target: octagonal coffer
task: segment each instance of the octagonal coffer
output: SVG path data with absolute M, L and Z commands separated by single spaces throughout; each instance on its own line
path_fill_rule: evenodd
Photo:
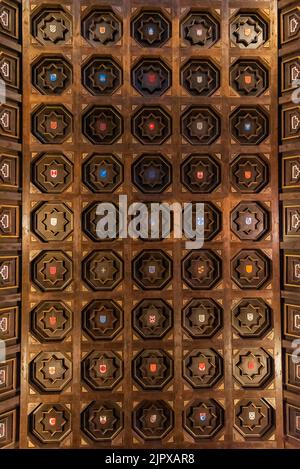
M 32 280 L 43 292 L 54 291 L 61 291 L 67 288 L 68 285 L 72 282 L 73 276 L 73 263 L 70 257 L 62 251 L 43 251 L 36 257 L 35 257 L 31 263 Z
M 241 202 L 231 211 L 231 230 L 241 241 L 246 240 L 257 241 L 265 237 L 269 230 L 270 226 L 270 214 L 266 207 L 262 204 L 258 202 Z
M 162 289 L 168 285 L 172 277 L 172 261 L 170 257 L 161 250 L 144 250 L 133 259 L 133 277 L 137 285 L 144 290 L 149 290 Z
M 94 250 L 82 261 L 82 277 L 86 284 L 94 291 L 110 291 L 117 287 L 123 278 L 123 261 L 118 254 L 111 250 Z
M 235 406 L 234 413 L 235 415 L 234 426 L 245 439 L 260 439 L 266 435 L 273 427 L 275 420 L 275 411 L 269 402 L 265 399 L 257 399 L 241 399 Z
M 108 400 L 102 401 L 93 401 L 85 408 L 81 414 L 81 427 L 84 435 L 88 436 L 93 442 L 110 442 L 118 435 L 123 428 L 123 412 L 120 406 L 116 403 Z
M 82 313 L 82 329 L 94 340 L 111 340 L 119 334 L 123 327 L 123 310 L 114 300 L 93 300 L 85 307 Z
M 32 229 L 44 242 L 57 241 L 63 241 L 69 237 L 73 230 L 73 213 L 69 206 L 63 203 L 54 203 L 46 202 L 41 204 L 32 212 Z
M 181 36 L 186 44 L 192 46 L 196 46 L 204 48 L 209 48 L 213 46 L 220 38 L 220 26 L 219 21 L 215 15 L 209 12 L 198 10 L 192 9 L 185 18 L 181 21 Z
M 160 96 L 166 92 L 171 86 L 171 79 L 172 73 L 170 68 L 165 61 L 159 58 L 153 57 L 151 58 L 142 58 L 136 63 L 132 69 L 131 74 L 132 86 L 143 96 Z
M 273 371 L 274 367 L 273 358 L 266 351 L 261 348 L 256 348 L 246 349 L 246 348 L 238 351 L 233 359 L 233 375 L 237 382 L 244 388 L 258 388 L 267 384 L 273 376 Z
M 36 306 L 31 313 L 31 329 L 34 335 L 42 342 L 63 341 L 72 329 L 72 313 L 68 306 L 64 302 L 60 301 L 48 300 L 50 301 L 43 301 Z
M 269 72 L 267 68 L 260 60 L 244 59 L 239 59 L 231 66 L 230 71 L 230 83 L 233 89 L 241 96 L 259 96 L 265 92 L 269 85 Z
M 181 179 L 182 183 L 190 192 L 197 193 L 211 193 L 221 184 L 221 169 L 220 165 L 215 158 L 210 155 L 192 154 L 181 164 Z
M 231 271 L 232 279 L 239 288 L 254 290 L 264 287 L 271 278 L 271 261 L 262 250 L 242 250 L 231 260 Z
M 42 6 L 34 10 L 31 21 L 31 33 L 35 39 L 43 45 L 48 46 L 57 46 L 66 44 L 72 37 L 72 19 L 69 13 L 64 8 L 56 6 Z
M 244 193 L 258 193 L 269 183 L 269 166 L 262 156 L 257 154 L 241 154 L 234 159 L 230 166 L 230 178 L 233 188 L 237 191 Z
M 112 106 L 104 106 L 92 105 L 87 108 L 82 116 L 82 131 L 86 138 L 92 143 L 96 145 L 110 145 L 120 139 L 123 133 L 123 118 L 117 109 Z
M 110 56 L 97 56 L 92 57 L 86 61 L 82 68 L 82 84 L 91 94 L 96 96 L 111 95 L 119 89 L 123 82 L 123 74 L 121 66 L 115 59 Z
M 200 439 L 210 439 L 216 436 L 220 431 L 224 425 L 224 409 L 218 402 L 213 399 L 196 399 L 189 403 L 184 410 L 183 419 L 183 425 L 185 429 L 191 436 L 197 440 Z
M 101 154 L 93 153 L 84 163 L 82 169 L 82 176 L 83 182 L 87 187 L 90 190 L 95 193 L 111 193 L 115 191 L 123 181 L 123 165 L 115 155 L 111 154 Z
M 72 378 L 72 362 L 69 356 L 60 352 L 41 352 L 30 362 L 30 378 L 32 383 L 43 392 L 62 392 L 70 382 Z
M 263 108 L 259 106 L 240 106 L 230 115 L 230 126 L 231 134 L 234 140 L 242 145 L 257 145 L 267 138 L 269 134 L 269 117 Z
M 272 311 L 269 305 L 263 300 L 259 298 L 244 298 L 233 308 L 232 315 L 232 324 L 238 334 L 244 338 L 256 338 L 260 337 L 271 327 L 272 321 Z
M 168 160 L 160 154 L 143 154 L 135 160 L 132 166 L 132 178 L 135 185 L 144 193 L 160 193 L 167 189 L 167 187 L 171 184 L 172 178 L 172 166 Z
M 186 213 L 191 215 L 191 222 L 192 228 L 195 232 L 198 226 L 203 226 L 204 241 L 210 241 L 216 237 L 220 232 L 222 228 L 222 215 L 221 211 L 217 207 L 217 206 L 210 202 L 203 202 L 199 201 L 197 202 L 191 202 L 191 210 L 186 209 Z M 201 204 L 199 203 L 203 203 L 204 207 L 204 216 L 200 215 L 200 217 L 197 212 L 197 204 Z
M 33 410 L 29 416 L 29 423 L 31 434 L 35 436 L 42 444 L 57 444 L 63 441 L 71 432 L 71 413 L 69 408 L 62 404 L 41 404 Z
M 89 204 L 83 211 L 82 216 L 82 228 L 84 232 L 92 241 L 97 242 L 105 241 L 114 239 L 118 238 L 119 234 L 120 215 L 118 207 L 114 204 L 109 203 L 112 210 L 113 206 L 114 207 L 116 219 L 116 223 L 110 225 L 112 229 L 108 232 L 107 227 L 102 227 L 101 222 L 107 216 L 106 211 L 103 215 L 99 215 L 97 212 L 98 205 L 103 202 L 100 201 Z M 109 237 L 105 237 L 109 235 Z
M 142 10 L 134 17 L 131 23 L 131 35 L 140 46 L 145 47 L 161 47 L 171 38 L 172 26 L 171 22 L 163 11 L 159 9 L 155 10 Z
M 32 65 L 32 82 L 36 89 L 41 93 L 47 95 L 60 95 L 68 89 L 72 83 L 73 68 L 69 61 L 63 55 L 47 56 L 42 56 L 35 61 Z
M 118 353 L 107 351 L 100 351 L 93 351 L 83 359 L 81 368 L 82 372 L 82 378 L 88 385 L 91 389 L 99 391 L 110 390 L 114 389 L 123 377 L 123 366 L 121 358 Z
M 162 339 L 172 327 L 173 323 L 173 310 L 169 304 L 163 300 L 159 299 L 144 299 L 133 309 L 133 326 L 136 332 L 144 339 Z
M 137 434 L 145 440 L 160 440 L 167 436 L 172 429 L 174 424 L 174 414 L 173 410 L 168 403 L 161 400 L 145 400 L 136 405 L 133 411 L 133 428 Z
M 36 108 L 32 114 L 31 120 L 32 126 L 32 133 L 41 143 L 48 144 L 58 144 L 63 143 L 71 136 L 73 129 L 73 116 L 66 106 L 57 104 L 42 104 Z
M 132 133 L 142 144 L 149 145 L 159 145 L 165 142 L 172 134 L 172 119 L 168 112 L 160 106 L 142 106 L 132 117 L 131 123 Z
M 81 25 L 81 35 L 93 46 L 109 46 L 118 42 L 122 35 L 122 22 L 113 10 L 109 8 L 91 8 L 84 14 Z
M 219 114 L 210 106 L 191 106 L 181 115 L 181 133 L 190 144 L 195 145 L 209 145 L 215 142 L 221 134 L 221 120 Z
M 230 26 L 230 33 L 231 41 L 237 46 L 242 49 L 256 49 L 263 45 L 267 41 L 269 33 L 269 27 L 268 22 L 261 14 L 256 11 L 251 12 L 247 11 L 240 10 L 231 21 Z
M 200 290 L 210 290 L 219 283 L 222 277 L 222 260 L 217 254 L 210 250 L 200 249 L 202 250 L 193 251 L 186 255 L 182 262 L 182 277 L 185 282 L 191 289 Z
M 31 168 L 32 177 L 32 181 L 39 190 L 45 193 L 61 193 L 67 189 L 73 181 L 73 164 L 63 153 L 42 153 L 33 160 Z
M 223 361 L 222 357 L 214 349 L 197 349 L 189 352 L 183 357 L 183 377 L 193 388 L 198 389 L 210 388 L 216 385 L 222 377 Z
M 183 327 L 188 334 L 194 339 L 209 338 L 216 334 L 222 326 L 223 320 L 223 310 L 219 303 L 209 298 L 199 298 L 190 300 L 188 303 L 182 310 L 182 321 Z
M 134 357 L 132 365 L 133 367 L 133 377 L 142 389 L 149 390 L 163 390 L 173 377 L 173 360 L 169 354 L 163 350 L 158 350 L 146 349 L 148 350 L 143 350 Z
M 198 96 L 210 96 L 217 91 L 220 86 L 220 71 L 216 64 L 212 60 L 208 59 L 201 58 L 201 59 L 196 58 L 192 58 L 187 61 L 181 68 L 181 84 L 191 95 Z

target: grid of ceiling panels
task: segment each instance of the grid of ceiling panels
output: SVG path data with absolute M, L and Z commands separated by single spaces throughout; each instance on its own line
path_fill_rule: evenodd
M 0 151 L 0 448 L 12 448 L 18 445 L 18 411 L 19 401 L 20 337 L 19 333 L 20 313 L 20 276 L 21 260 L 20 256 L 21 246 L 20 218 L 21 212 L 21 188 L 20 184 L 21 142 L 20 116 L 21 112 L 21 78 L 20 74 L 21 60 L 21 36 L 20 31 L 21 5 L 19 1 L 0 1 Z
M 277 8 L 273 1 L 250 1 L 245 11 L 243 2 L 225 0 L 204 2 L 167 1 L 147 6 L 137 1 L 115 2 L 109 6 L 103 2 L 36 2 L 23 1 L 25 50 L 24 57 L 24 224 L 30 226 L 23 236 L 23 349 L 21 447 L 214 447 L 280 447 L 282 443 L 282 387 L 280 370 L 281 356 L 280 334 L 277 153 Z M 118 202 L 118 194 L 126 194 L 130 202 L 205 202 L 205 244 L 202 250 L 186 251 L 185 240 L 170 239 L 153 241 L 122 239 L 98 241 L 96 203 L 103 201 Z
M 300 368 L 298 360 L 298 344 L 292 342 L 299 340 L 300 334 L 300 324 L 299 281 L 300 277 L 299 232 L 298 220 L 300 213 L 299 197 L 300 165 L 299 147 L 300 127 L 299 88 L 300 70 L 299 46 L 300 30 L 300 3 L 296 1 L 279 2 L 280 20 L 280 48 L 279 52 L 280 78 L 279 100 L 280 104 L 280 155 L 281 193 L 280 197 L 281 223 L 282 298 L 283 377 L 284 387 L 284 406 L 285 414 L 284 423 L 288 447 L 299 446 L 300 432 L 300 407 L 299 402 Z

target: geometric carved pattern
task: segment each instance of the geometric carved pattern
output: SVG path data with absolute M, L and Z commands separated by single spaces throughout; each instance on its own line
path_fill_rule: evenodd
M 0 414 L 0 448 L 2 449 L 8 447 L 13 443 L 15 443 L 16 436 L 16 431 L 17 417 L 16 410 L 14 409 Z
M 123 427 L 123 413 L 120 408 L 115 402 L 107 401 L 94 401 L 87 406 L 81 414 L 82 430 L 90 439 L 96 442 L 104 442 L 113 440 L 122 429 Z
M 45 444 L 54 443 L 59 443 L 68 436 L 71 430 L 71 414 L 69 409 L 65 405 L 59 404 L 41 404 L 29 415 L 31 433 L 43 443 Z
M 91 204 L 83 211 L 82 216 L 82 228 L 84 232 L 88 235 L 91 240 L 96 242 L 103 240 L 108 239 L 103 236 L 108 234 L 105 227 L 102 222 L 106 220 L 107 213 L 97 214 L 97 209 L 100 202 L 96 202 Z M 115 239 L 118 235 L 119 227 L 119 216 L 120 216 L 118 208 L 113 204 L 113 205 L 117 219 L 116 223 L 112 224 L 111 228 L 109 229 L 109 239 Z M 99 237 L 97 232 L 97 228 L 99 228 Z M 97 225 L 101 226 L 101 230 Z M 113 210 L 110 211 L 113 213 Z
M 32 64 L 32 80 L 33 84 L 42 94 L 51 95 L 60 95 L 72 84 L 72 65 L 62 56 L 45 57 L 43 56 Z
M 144 193 L 161 193 L 171 184 L 172 169 L 170 163 L 162 155 L 158 154 L 153 155 L 143 154 L 132 164 L 132 178 L 135 185 Z
M 101 45 L 105 46 L 113 44 L 118 42 L 122 35 L 122 23 L 116 15 L 111 9 L 105 8 L 96 8 L 88 11 L 85 15 L 82 21 L 82 36 L 93 46 L 97 46 Z
M 244 193 L 258 193 L 265 187 L 268 182 L 269 167 L 263 158 L 255 154 L 241 154 L 234 159 L 230 167 L 230 177 L 232 186 L 238 191 Z
M 137 91 L 143 96 L 160 96 L 167 91 L 171 84 L 171 71 L 167 64 L 160 59 L 152 58 L 150 59 L 143 59 L 138 62 L 134 67 L 131 72 L 132 80 L 132 84 Z
M 111 300 L 94 300 L 86 306 L 82 313 L 82 327 L 87 334 L 94 340 L 111 340 L 122 330 L 123 324 L 123 314 L 122 310 L 118 304 Z
M 260 96 L 267 89 L 268 85 L 268 71 L 264 65 L 261 62 L 247 59 L 239 59 L 231 68 L 230 77 L 231 85 L 235 91 L 239 93 L 240 96 Z
M 133 259 L 133 278 L 140 288 L 147 290 L 163 289 L 170 281 L 172 277 L 172 262 L 169 256 L 164 252 L 160 250 L 144 250 Z
M 221 172 L 219 163 L 210 155 L 192 154 L 183 163 L 181 167 L 181 177 L 182 183 L 191 193 L 209 193 L 215 190 L 221 181 Z
M 82 116 L 82 131 L 85 136 L 91 143 L 101 145 L 108 145 L 117 141 L 121 136 L 123 132 L 123 119 L 120 113 L 112 106 L 101 106 L 97 105 L 95 106 L 89 106 Z
M 0 33 L 6 36 L 10 39 L 16 41 L 19 39 L 20 30 L 19 19 L 19 5 L 18 5 L 10 0 L 2 0 L 0 4 Z
M 61 153 L 42 153 L 32 162 L 32 181 L 42 192 L 49 193 L 61 193 L 67 189 L 73 181 L 73 165 L 67 157 Z
M 123 165 L 117 157 L 111 154 L 98 154 L 94 153 L 84 162 L 82 170 L 82 176 L 84 184 L 94 193 L 109 193 L 114 192 L 123 180 Z
M 89 92 L 94 95 L 111 95 L 122 85 L 122 70 L 120 66 L 112 57 L 106 56 L 102 57 L 96 56 L 88 60 L 83 67 L 82 72 L 82 83 Z
M 300 156 L 296 155 L 288 156 L 282 156 L 282 187 L 284 190 L 299 191 L 300 187 Z
M 283 203 L 283 234 L 285 240 L 295 240 L 295 242 L 300 235 L 300 207 L 299 203 L 296 203 L 285 201 Z
M 161 106 L 143 106 L 132 116 L 132 133 L 142 144 L 155 145 L 159 145 L 165 142 L 170 136 L 172 132 L 172 121 L 170 116 Z
M 86 356 L 82 362 L 82 379 L 89 385 L 91 389 L 99 391 L 102 390 L 111 390 L 119 383 L 123 376 L 123 367 L 121 359 L 118 354 L 111 352 L 92 351 L 88 356 Z
M 61 7 L 52 7 L 48 6 L 46 7 L 38 8 L 32 19 L 32 35 L 42 44 L 49 46 L 56 46 L 56 47 L 65 43 L 72 37 L 72 23 L 68 12 Z
M 232 259 L 231 263 L 232 279 L 239 288 L 256 290 L 261 288 L 270 280 L 271 268 L 271 260 L 260 250 L 242 250 Z
M 255 202 L 241 202 L 234 209 L 231 213 L 231 229 L 234 234 L 241 240 L 246 240 L 257 241 L 267 234 L 269 227 L 269 212 L 265 209 L 263 205 Z
M 284 252 L 283 258 L 283 262 L 284 272 L 283 274 L 284 288 L 288 290 L 293 289 L 300 289 L 300 256 L 298 252 L 294 251 L 290 253 Z
M 8 101 L 6 104 L 1 104 L 0 109 L 0 137 L 8 139 L 18 140 L 20 136 L 20 108 L 18 104 L 12 103 L 8 105 Z
M 72 378 L 72 362 L 68 357 L 60 352 L 42 352 L 36 356 L 30 364 L 30 378 L 33 383 L 44 392 L 61 392 L 68 384 Z
M 0 401 L 8 399 L 14 396 L 17 392 L 19 378 L 18 369 L 19 365 L 16 357 L 6 356 L 6 360 L 0 364 Z
M 281 76 L 282 80 L 281 87 L 281 92 L 283 93 L 292 91 L 296 87 L 294 82 L 300 78 L 300 58 L 298 55 L 290 57 L 283 57 L 281 65 Z
M 184 420 L 183 424 L 185 429 L 196 439 L 209 439 L 216 435 L 220 431 L 224 424 L 224 409 L 213 399 L 207 399 L 201 400 L 197 399 L 189 403 L 184 412 Z
M 293 41 L 299 40 L 300 36 L 300 11 L 299 6 L 295 5 L 296 6 L 291 5 L 287 8 L 282 10 L 281 15 L 280 21 L 281 29 L 281 36 L 280 40 L 281 44 L 286 44 Z
M 73 263 L 69 256 L 62 251 L 42 251 L 32 262 L 32 281 L 43 291 L 62 291 L 72 282 L 73 272 Z
M 230 122 L 231 134 L 236 142 L 242 145 L 256 145 L 265 140 L 269 133 L 269 121 L 265 111 L 261 107 L 247 106 L 240 106 L 230 115 Z
M 195 389 L 211 388 L 222 378 L 223 360 L 219 354 L 214 349 L 196 349 L 186 354 L 183 360 L 183 376 L 191 386 Z
M 173 427 L 174 416 L 173 411 L 169 404 L 161 400 L 146 400 L 148 401 L 143 401 L 136 406 L 133 412 L 133 429 L 145 440 L 155 440 L 162 439 L 170 432 Z
M 300 363 L 295 363 L 295 358 L 292 354 L 285 351 L 284 356 L 285 380 L 284 378 L 285 388 L 288 390 L 297 393 L 299 393 L 300 389 Z
M 15 191 L 18 189 L 19 181 L 19 167 L 18 158 L 16 155 L 3 153 L 1 150 L 0 157 L 0 190 L 11 190 Z
M 200 290 L 208 290 L 213 288 L 221 280 L 222 272 L 222 260 L 214 251 L 201 249 L 190 253 L 182 260 L 182 277 L 188 286 L 193 289 Z
M 172 317 L 173 311 L 169 304 L 160 299 L 144 299 L 137 305 L 133 311 L 133 327 L 143 339 L 162 339 L 172 327 L 173 319 Z
M 151 350 L 147 349 L 136 355 L 133 361 L 133 376 L 137 383 L 145 390 L 158 390 L 163 389 L 173 376 L 173 361 L 169 355 L 164 350 Z
M 19 338 L 19 308 L 16 306 L 11 306 L 13 307 L 0 308 L 0 340 L 5 342 L 6 348 L 17 343 Z
M 19 260 L 18 256 L 0 256 L 0 290 L 5 290 L 14 289 L 19 286 Z
M 192 202 L 192 209 L 191 220 L 193 229 L 196 229 L 197 226 L 203 226 L 204 241 L 211 241 L 221 231 L 222 221 L 222 214 L 217 207 L 213 204 L 209 202 L 204 202 L 204 216 L 198 216 L 196 204 L 202 202 Z
M 244 338 L 259 338 L 271 327 L 271 307 L 261 299 L 257 298 L 244 298 L 235 306 L 232 312 L 232 322 L 233 326 L 240 336 Z
M 264 350 L 260 348 L 252 348 L 250 349 L 240 349 L 233 359 L 233 374 L 238 383 L 244 388 L 258 388 L 266 384 L 266 382 L 270 380 L 273 372 L 273 360 L 269 354 Z
M 32 214 L 32 230 L 44 241 L 63 241 L 70 235 L 73 229 L 73 213 L 66 204 L 58 203 L 46 203 L 39 204 L 39 206 Z
M 18 238 L 19 234 L 19 207 L 12 205 L 4 205 L 0 202 L 0 239 L 3 238 L 7 241 L 13 239 Z
M 62 301 L 43 301 L 31 312 L 31 330 L 41 342 L 58 341 L 62 341 L 72 329 L 72 314 L 69 308 Z
M 220 71 L 212 61 L 207 59 L 190 59 L 181 69 L 181 83 L 184 87 L 191 95 L 200 96 L 209 96 L 213 94 L 220 86 Z
M 215 44 L 220 38 L 220 27 L 219 23 L 213 15 L 209 13 L 196 10 L 192 10 L 184 20 L 181 24 L 181 36 L 188 45 L 208 48 Z
M 161 11 L 141 11 L 133 20 L 131 24 L 131 34 L 134 39 L 143 47 L 160 47 L 166 43 L 170 39 L 171 35 L 171 23 Z
M 82 261 L 82 276 L 87 285 L 95 291 L 100 291 L 113 290 L 122 281 L 123 275 L 123 261 L 116 252 L 109 250 L 94 250 Z
M 272 428 L 274 419 L 274 408 L 264 399 L 243 399 L 237 403 L 235 407 L 235 427 L 244 438 L 261 438 Z
M 287 435 L 298 440 L 300 440 L 300 409 L 299 405 L 298 407 L 289 403 L 286 403 L 285 409 L 286 421 L 286 431 Z
M 243 49 L 256 49 L 266 42 L 268 38 L 268 23 L 261 15 L 257 13 L 239 12 L 234 18 L 231 23 L 230 28 L 230 37 L 234 44 Z
M 37 139 L 42 143 L 49 144 L 57 144 L 65 142 L 70 136 L 72 132 L 73 118 L 70 112 L 64 105 L 41 104 L 34 112 L 32 115 L 32 132 Z
M 4 81 L 7 88 L 15 91 L 19 89 L 20 85 L 20 59 L 18 55 L 11 50 L 7 50 L 1 47 L 0 56 L 0 78 Z
M 290 302 L 286 299 L 283 305 L 284 311 L 284 334 L 287 339 L 300 338 L 300 304 L 295 304 L 294 305 L 295 301 Z
M 189 107 L 181 117 L 181 133 L 190 144 L 195 145 L 210 145 L 220 136 L 221 128 L 221 121 L 220 117 L 213 108 L 209 107 L 198 106 L 194 107 Z
M 283 144 L 285 142 L 291 142 L 295 140 L 300 138 L 300 106 L 292 106 L 288 105 L 288 107 L 283 107 L 281 110 L 281 130 Z
M 212 337 L 222 327 L 222 318 L 223 310 L 221 306 L 213 300 L 209 298 L 198 298 L 196 299 L 192 299 L 185 307 L 182 311 L 182 318 L 183 326 L 190 336 L 195 339 L 208 338 Z

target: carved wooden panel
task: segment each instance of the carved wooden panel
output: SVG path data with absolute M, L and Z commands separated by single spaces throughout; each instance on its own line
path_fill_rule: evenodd
M 283 445 L 283 432 L 280 370 L 275 369 L 280 352 L 279 249 L 278 229 L 277 132 L 277 28 L 274 21 L 277 2 L 238 1 L 184 2 L 143 3 L 130 0 L 105 4 L 74 0 L 61 3 L 24 0 L 23 121 L 24 155 L 22 161 L 15 146 L 21 137 L 8 135 L 11 144 L 0 151 L 0 191 L 19 190 L 20 160 L 22 164 L 24 198 L 23 219 L 31 223 L 23 229 L 22 306 L 22 348 L 30 377 L 22 382 L 21 448 L 147 448 L 252 447 L 275 448 Z M 154 241 L 141 236 L 135 239 L 124 236 L 119 195 L 127 195 L 128 206 L 138 203 L 191 203 L 192 224 L 204 226 L 204 245 L 199 249 L 188 249 L 185 237 L 176 238 L 174 215 L 170 237 L 163 239 L 162 228 Z M 116 232 L 112 239 L 99 239 L 97 228 L 103 216 L 96 212 L 100 202 L 111 202 L 116 209 Z M 9 202 L 0 202 L 0 236 L 17 236 L 17 201 Z M 15 301 L 10 309 L 0 309 L 0 328 L 10 344 L 18 343 L 18 319 L 11 309 L 20 305 Z M 297 149 L 286 154 L 284 191 L 300 184 L 300 162 Z M 8 55 L 0 55 L 0 75 L 6 73 L 10 91 L 17 83 L 19 53 Z M 287 300 L 295 314 L 286 314 L 285 338 L 297 338 L 297 302 Z M 287 235 L 294 234 L 297 211 L 287 213 Z M 291 53 L 286 69 L 295 75 L 296 52 Z M 204 217 L 196 220 L 196 202 L 204 203 Z M 282 201 L 288 211 L 290 201 L 296 205 L 294 197 Z M 7 218 L 9 214 L 14 223 L 5 228 Z M 7 103 L 16 110 L 15 101 Z

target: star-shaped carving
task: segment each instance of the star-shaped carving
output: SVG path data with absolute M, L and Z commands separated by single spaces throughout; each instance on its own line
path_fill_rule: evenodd
M 114 67 L 108 65 L 108 66 L 103 63 L 99 65 L 91 67 L 91 72 L 90 70 L 89 78 L 94 88 L 99 88 L 102 92 L 106 90 L 114 88 L 115 79 L 116 81 L 117 76 L 115 72 Z
M 52 233 L 54 235 L 60 232 L 64 232 L 67 224 L 68 225 L 70 223 L 65 212 L 57 210 L 56 208 L 51 209 L 53 210 L 46 211 L 45 210 L 44 217 L 41 222 L 44 226 L 45 231 L 48 232 Z M 54 219 L 55 220 L 55 224 L 53 224 Z
M 255 354 L 251 352 L 250 352 L 246 354 L 241 354 L 239 358 L 239 362 L 237 363 L 237 367 L 238 367 L 243 377 L 244 376 L 245 376 L 251 381 L 262 374 L 262 370 L 266 366 L 262 363 L 260 355 L 255 355 Z
M 254 331 L 259 326 L 261 321 L 263 318 L 262 313 L 261 315 L 259 306 L 256 306 L 250 303 L 246 306 L 242 306 L 240 309 L 240 312 L 237 317 L 242 327 L 246 328 L 250 332 Z
M 157 185 L 158 185 L 162 184 L 163 180 L 166 175 L 166 172 L 163 166 L 158 162 L 153 161 L 149 161 L 144 163 L 143 162 L 140 172 L 140 176 L 142 180 L 142 183 L 147 185 L 153 188 Z
M 260 406 L 256 406 L 253 402 L 246 406 L 242 406 L 241 409 L 240 413 L 238 417 L 240 421 L 242 427 L 249 429 L 252 432 L 257 428 L 261 427 L 262 420 L 266 418 L 266 416 L 262 413 L 262 409 Z
M 95 409 L 91 414 L 89 420 L 91 426 L 93 431 L 98 433 L 99 431 L 103 435 L 110 432 L 113 432 L 116 422 L 117 424 L 117 419 L 114 415 L 113 409 L 106 408 L 105 406 L 100 406 L 99 409 Z
M 164 409 L 157 406 L 153 405 L 145 409 L 143 409 L 142 414 L 140 418 L 140 422 L 142 423 L 143 429 L 154 435 L 164 430 L 164 428 L 167 418 L 165 415 Z
M 114 134 L 114 130 L 117 126 L 114 121 L 114 120 L 113 116 L 107 115 L 107 114 L 103 112 L 97 115 L 93 115 L 89 126 L 90 128 L 96 136 L 102 140 L 103 140 L 108 136 L 113 136 Z
M 91 264 L 90 270 L 92 278 L 98 282 L 99 282 L 104 285 L 113 281 L 116 273 L 118 272 L 118 270 L 114 265 L 114 261 L 108 258 L 104 257 L 103 257 L 98 260 L 97 258 L 94 262 L 92 266 Z
M 93 165 L 90 174 L 93 181 L 104 188 L 108 186 L 114 182 L 115 178 L 118 174 L 113 164 L 108 162 L 104 160 L 103 160 L 98 164 Z
M 163 72 L 161 67 L 152 65 L 145 67 L 141 67 L 137 75 L 138 80 L 142 89 L 146 90 L 150 93 L 153 93 L 157 90 L 161 90 L 167 78 Z
M 152 255 L 147 258 L 148 259 L 143 259 L 139 271 L 142 275 L 144 280 L 145 280 L 153 284 L 159 279 L 163 278 L 166 271 L 166 269 L 163 265 L 161 259 L 157 259 Z
M 115 25 L 113 20 L 107 15 L 101 15 L 95 17 L 91 22 L 89 29 L 90 39 L 102 43 L 100 44 L 105 44 L 109 42 L 113 42 L 118 29 L 117 25 Z
M 150 354 L 147 356 L 141 358 L 140 371 L 143 379 L 146 379 L 146 382 L 150 384 L 155 384 L 163 379 L 167 370 L 167 368 L 163 361 L 163 359 L 155 354 Z
M 64 330 L 64 327 L 67 321 L 67 319 L 64 314 L 64 310 L 58 310 L 52 306 L 48 309 L 43 311 L 43 315 L 40 321 L 44 324 L 44 328 L 51 331 L 51 332 L 55 332 L 60 330 Z
M 200 64 L 196 65 L 190 67 L 186 76 L 186 80 L 189 84 L 190 90 L 196 90 L 200 94 L 204 92 L 209 90 L 214 83 L 214 77 L 210 68 L 206 66 L 206 67 Z
M 56 90 L 60 88 L 64 88 L 65 84 L 66 81 L 68 77 L 65 73 L 64 71 L 64 67 L 59 65 L 52 64 L 45 67 L 43 67 L 43 70 L 41 76 L 40 74 L 40 78 L 42 82 L 44 87 L 53 90 L 51 91 Z M 51 77 L 55 77 L 55 80 L 51 80 Z
M 237 124 L 236 122 L 235 127 L 237 130 L 238 135 L 244 138 L 249 141 L 254 137 L 252 136 L 258 136 L 262 131 L 262 126 L 259 120 L 258 116 L 254 116 L 249 113 L 246 114 L 238 117 Z
M 68 125 L 65 120 L 65 116 L 63 115 L 58 114 L 54 111 L 52 111 L 52 112 L 48 114 L 43 116 L 43 119 L 41 123 L 41 126 L 44 130 L 46 134 L 49 134 L 52 138 L 64 136 L 65 132 L 65 130 L 68 126 Z
M 249 255 L 247 256 L 239 259 L 238 265 L 236 268 L 237 272 L 240 274 L 240 278 L 244 280 L 250 284 L 251 283 L 255 280 L 259 280 L 260 276 L 260 274 L 263 270 L 261 266 L 259 264 L 259 260 Z
M 163 132 L 166 127 L 162 120 L 162 117 L 153 113 L 148 113 L 147 115 L 143 115 L 141 119 L 141 121 L 138 127 L 140 129 L 142 137 L 146 137 L 153 141 L 157 138 L 162 136 Z
M 246 91 L 248 94 L 259 89 L 259 87 L 263 86 L 263 78 L 259 72 L 259 70 L 254 68 L 250 66 L 241 67 L 236 75 L 235 80 L 238 91 Z
M 188 40 L 189 38 L 193 44 L 197 44 L 203 46 L 210 40 L 212 39 L 212 26 L 211 26 L 203 20 L 200 19 L 196 17 L 193 17 L 192 21 L 187 26 L 188 31 L 187 36 Z
M 50 162 L 52 163 L 46 163 L 43 170 L 40 174 L 43 176 L 44 182 L 51 185 L 54 188 L 58 185 L 65 181 L 69 173 L 65 170 L 65 166 L 55 160 L 54 160 Z M 56 177 L 51 176 L 52 171 L 55 171 Z
M 54 257 L 51 258 L 43 262 L 43 267 L 40 272 L 43 278 L 46 282 L 51 284 L 54 285 L 58 282 L 63 280 L 67 271 L 62 260 L 59 260 Z
M 208 377 L 212 376 L 215 372 L 216 367 L 213 362 L 212 357 L 208 357 L 201 353 L 200 354 L 191 358 L 188 368 L 190 374 L 193 378 L 197 377 L 197 381 L 206 382 Z
M 68 370 L 68 369 L 65 365 L 63 359 L 59 359 L 54 356 L 51 357 L 51 358 L 43 360 L 41 364 L 42 365 L 40 370 L 43 375 L 45 380 L 49 381 L 53 384 L 64 379 L 65 375 Z
M 93 329 L 99 331 L 103 334 L 105 334 L 110 331 L 114 330 L 115 324 L 118 320 L 114 313 L 114 309 L 103 305 L 98 308 L 94 308 L 90 316 L 89 321 L 92 325 Z
M 188 121 L 187 128 L 189 129 L 189 133 L 191 137 L 195 137 L 199 140 L 201 141 L 206 139 L 206 138 L 210 137 L 212 131 L 214 127 L 211 118 L 208 116 L 203 115 L 205 114 L 198 113 L 198 114 L 191 117 L 189 123 Z
M 48 15 L 47 19 L 44 19 L 40 27 L 40 31 L 42 32 L 44 41 L 45 40 L 49 40 L 54 43 L 56 43 L 60 41 L 64 41 L 68 28 L 66 27 L 62 18 L 56 18 L 53 16 Z
M 258 229 L 258 226 L 261 222 L 256 213 L 252 211 L 247 208 L 244 208 L 244 209 L 237 211 L 235 215 L 234 222 L 236 226 L 237 231 L 242 231 L 246 234 L 250 234 Z
M 139 34 L 140 32 L 141 39 L 147 42 L 151 45 L 158 41 L 158 42 L 161 41 L 163 33 L 164 33 L 164 29 L 161 25 L 161 22 L 157 19 L 155 19 L 155 18 L 151 16 L 141 20 L 140 25 L 138 29 Z
M 263 32 L 262 31 L 258 24 L 254 19 L 250 17 L 242 18 L 236 23 L 236 30 L 232 33 L 236 38 L 237 45 L 240 43 L 247 47 L 251 44 L 257 43 L 259 39 L 259 35 Z
M 198 429 L 201 433 L 205 433 L 208 427 L 212 428 L 215 424 L 217 417 L 213 410 L 213 407 L 203 403 L 197 406 L 192 407 L 192 411 L 190 416 L 188 418 L 190 422 L 191 428 Z
M 64 429 L 65 426 L 67 422 L 62 411 L 58 411 L 53 407 L 47 411 L 42 413 L 42 418 L 41 422 L 43 429 L 43 431 L 51 433 L 50 434 L 52 438 L 54 435 L 63 433 Z

